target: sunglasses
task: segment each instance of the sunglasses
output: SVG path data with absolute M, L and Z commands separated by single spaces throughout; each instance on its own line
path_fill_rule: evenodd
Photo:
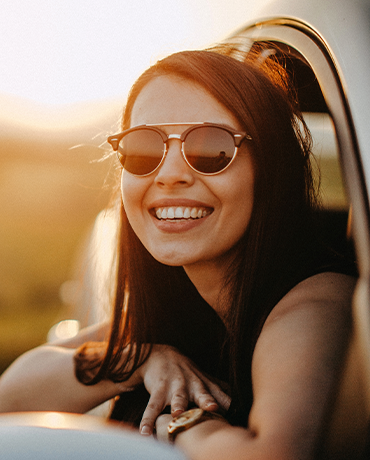
M 146 176 L 154 172 L 162 165 L 168 150 L 168 140 L 177 139 L 182 142 L 181 152 L 184 159 L 191 169 L 203 175 L 213 175 L 218 174 L 225 170 L 234 160 L 241 144 L 244 139 L 252 140 L 249 135 L 218 124 L 203 122 L 205 123 L 169 123 L 157 125 L 147 124 L 134 127 L 115 135 L 109 136 L 107 140 L 116 152 L 119 160 L 125 170 L 134 175 L 141 176 Z M 157 126 L 176 126 L 178 125 L 192 125 L 181 134 L 167 134 Z

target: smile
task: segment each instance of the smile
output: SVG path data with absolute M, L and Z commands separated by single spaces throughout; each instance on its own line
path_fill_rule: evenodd
M 154 208 L 154 213 L 158 220 L 191 220 L 204 218 L 212 213 L 214 209 L 202 207 L 168 206 L 170 207 L 164 207 Z

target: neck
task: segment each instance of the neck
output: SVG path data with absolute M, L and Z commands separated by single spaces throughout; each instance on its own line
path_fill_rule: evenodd
M 220 263 L 216 264 L 212 262 L 204 262 L 185 266 L 184 269 L 189 278 L 205 301 L 213 308 L 222 319 L 225 317 L 228 307 L 228 293 L 225 287 L 225 274 L 227 271 L 227 266 L 226 261 L 220 265 Z

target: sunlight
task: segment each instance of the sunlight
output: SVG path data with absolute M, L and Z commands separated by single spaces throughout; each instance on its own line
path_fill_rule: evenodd
M 210 2 L 206 0 L 140 0 L 133 2 L 129 0 L 55 0 L 3 0 L 0 7 L 0 66 L 4 70 L 0 76 L 0 94 L 15 95 L 45 104 L 65 104 L 91 100 L 101 100 L 126 94 L 134 79 L 152 62 L 165 55 L 180 49 L 202 47 L 219 40 L 246 21 L 254 1 L 230 0 L 227 5 L 221 0 Z
M 23 0 L 13 0 L 2 4 L 0 17 L 1 41 L 11 45 L 1 52 L 1 67 L 7 69 L 7 73 L 2 73 L 0 92 L 14 93 L 38 101 L 54 104 L 108 97 L 117 92 L 126 92 L 132 80 L 148 65 L 150 58 L 161 50 L 166 51 L 167 43 L 180 43 L 190 26 L 190 18 L 183 2 L 176 0 L 140 0 L 140 9 L 136 2 L 115 0 L 105 2 L 84 0 L 68 0 L 52 2 L 45 0 L 37 0 L 30 2 Z M 181 22 L 175 19 L 181 16 Z
M 51 342 L 55 340 L 64 340 L 72 338 L 76 336 L 80 330 L 80 326 L 79 321 L 75 320 L 63 320 L 58 323 L 51 328 L 48 334 L 47 341 Z

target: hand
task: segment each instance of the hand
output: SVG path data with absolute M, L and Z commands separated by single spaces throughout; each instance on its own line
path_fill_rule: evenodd
M 147 390 L 150 394 L 149 402 L 144 412 L 140 427 L 141 434 L 146 435 L 152 434 L 154 425 L 157 418 L 166 406 L 171 406 L 171 416 L 175 417 L 187 409 L 190 401 L 204 410 L 215 411 L 220 409 L 227 410 L 230 404 L 231 398 L 216 384 L 199 371 L 191 360 L 178 352 L 175 348 L 165 345 L 154 345 L 148 360 L 138 369 Z

